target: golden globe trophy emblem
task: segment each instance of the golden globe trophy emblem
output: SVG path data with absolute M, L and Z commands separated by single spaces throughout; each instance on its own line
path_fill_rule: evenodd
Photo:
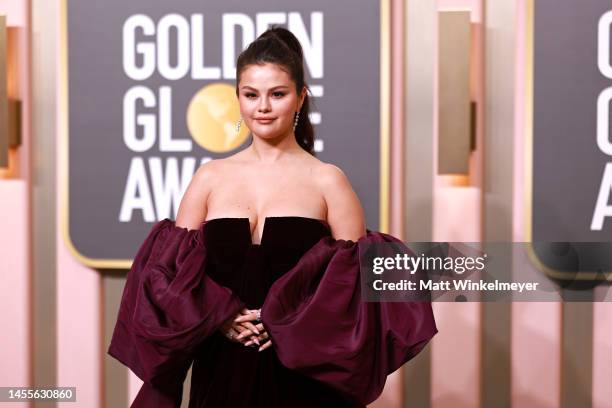
M 217 83 L 203 87 L 192 97 L 187 110 L 186 119 L 188 129 L 194 141 L 206 150 L 218 153 L 229 152 L 244 143 L 250 131 L 243 122 L 238 133 L 236 130 L 236 123 L 240 117 L 239 107 L 234 87 L 227 84 Z

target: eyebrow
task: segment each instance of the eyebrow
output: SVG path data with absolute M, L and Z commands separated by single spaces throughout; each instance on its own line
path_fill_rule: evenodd
M 283 88 L 289 88 L 288 86 L 284 85 L 278 85 L 280 86 L 276 86 L 269 89 L 272 90 Z M 249 89 L 254 91 L 258 91 L 256 89 L 247 85 L 246 85 L 241 88 L 242 89 Z

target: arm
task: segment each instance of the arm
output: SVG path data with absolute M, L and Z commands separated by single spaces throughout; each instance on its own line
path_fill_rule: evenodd
M 108 350 L 109 354 L 128 367 L 145 383 L 132 407 L 152 407 L 167 408 L 180 406 L 182 385 L 196 350 L 205 339 L 217 331 L 225 321 L 231 318 L 245 306 L 231 290 L 216 283 L 205 274 L 206 254 L 204 246 L 202 229 L 192 230 L 175 226 L 175 222 L 165 219 L 155 224 L 139 249 L 128 273 L 114 331 Z
M 213 171 L 214 165 L 212 161 L 201 165 L 194 175 L 180 203 L 176 220 L 176 226 L 191 229 L 198 229 L 206 218 L 207 212 L 207 202 L 212 188 L 214 176 Z
M 332 234 L 335 239 L 340 239 L 356 241 L 366 234 L 364 214 L 361 204 L 348 179 L 342 171 L 336 166 L 329 164 L 325 164 L 320 178 L 321 188 L 327 207 L 327 220 L 331 228 Z

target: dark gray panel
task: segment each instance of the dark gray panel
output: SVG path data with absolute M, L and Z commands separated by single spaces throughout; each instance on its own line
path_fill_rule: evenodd
M 321 112 L 323 120 L 316 127 L 317 136 L 324 141 L 324 151 L 318 155 L 324 161 L 335 163 L 345 170 L 363 203 L 369 228 L 377 230 L 379 214 L 380 138 L 380 7 L 379 3 L 365 0 L 332 2 L 316 0 L 307 3 L 295 1 L 266 1 L 244 2 L 233 0 L 203 2 L 194 0 L 171 2 L 157 0 L 124 2 L 117 0 L 102 2 L 69 0 L 68 4 L 69 78 L 69 210 L 70 218 L 69 233 L 78 251 L 86 257 L 102 259 L 131 259 L 151 224 L 143 221 L 141 212 L 129 223 L 119 223 L 119 212 L 130 163 L 133 157 L 176 157 L 180 160 L 191 156 L 199 162 L 204 157 L 220 157 L 195 145 L 191 153 L 159 153 L 158 144 L 145 153 L 134 153 L 125 146 L 122 136 L 122 104 L 125 93 L 134 85 L 143 85 L 157 94 L 160 86 L 169 86 L 172 90 L 172 138 L 184 139 L 190 137 L 185 122 L 185 113 L 191 97 L 204 85 L 215 82 L 234 84 L 233 79 L 215 81 L 193 80 L 189 76 L 172 82 L 156 74 L 143 81 L 135 81 L 125 75 L 122 63 L 122 27 L 128 16 L 141 13 L 148 15 L 155 23 L 166 14 L 177 13 L 188 19 L 193 14 L 202 14 L 204 19 L 204 41 L 206 66 L 221 66 L 221 17 L 223 13 L 244 13 L 254 21 L 256 12 L 299 12 L 309 33 L 310 12 L 321 11 L 324 15 L 324 77 L 308 83 L 324 86 L 324 96 L 315 99 L 314 111 Z M 172 207 L 169 216 L 173 219 L 177 208 Z
M 605 77 L 598 68 L 598 24 L 603 14 L 612 9 L 609 0 L 591 0 L 583 2 L 568 0 L 539 0 L 534 2 L 534 77 L 533 154 L 532 241 L 608 242 L 612 240 L 612 219 L 605 217 L 602 230 L 590 229 L 606 165 L 612 161 L 597 145 L 597 103 L 600 92 L 612 86 L 612 79 Z M 588 253 L 577 254 L 580 261 L 580 272 L 612 271 L 612 256 L 608 250 L 608 256 L 592 256 Z M 611 186 L 604 186 L 608 191 Z

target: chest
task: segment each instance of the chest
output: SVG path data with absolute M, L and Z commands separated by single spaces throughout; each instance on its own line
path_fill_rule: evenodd
M 270 173 L 263 171 L 253 171 L 225 175 L 215 185 L 208 198 L 207 205 L 208 218 L 224 216 L 234 216 L 247 217 L 253 219 L 274 215 L 302 215 L 320 218 L 324 216 L 325 205 L 323 196 L 316 181 L 290 171 Z

